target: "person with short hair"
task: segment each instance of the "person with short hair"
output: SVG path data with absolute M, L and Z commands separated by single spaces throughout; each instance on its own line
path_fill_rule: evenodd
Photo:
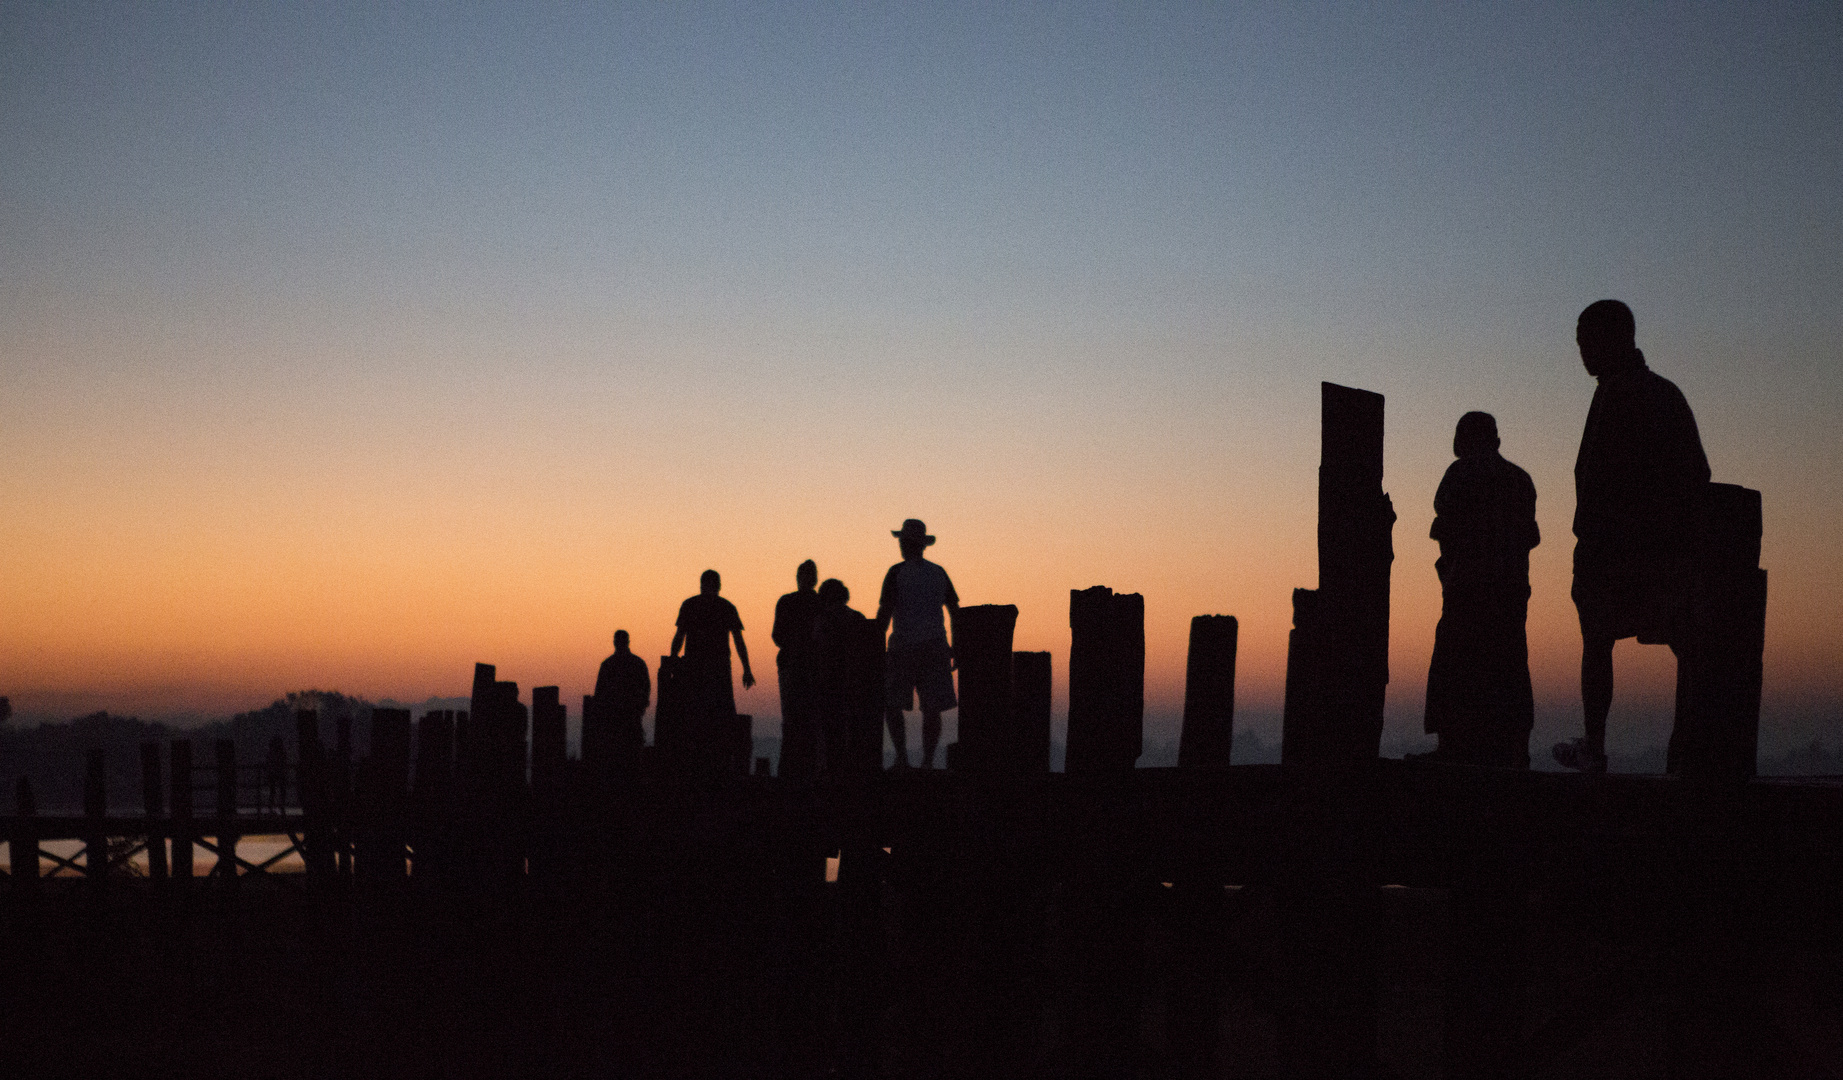
M 1629 307 L 1617 300 L 1599 300 L 1582 310 L 1577 322 L 1577 346 L 1587 372 L 1598 379 L 1577 458 L 1573 599 L 1577 606 L 1583 639 L 1582 692 L 1585 736 L 1553 747 L 1555 760 L 1566 767 L 1595 773 L 1606 770 L 1605 729 L 1613 692 L 1612 646 L 1621 637 L 1677 646 L 1688 603 L 1695 542 L 1711 472 L 1692 410 L 1675 384 L 1651 371 L 1635 342 L 1635 320 Z
M 693 722 L 700 748 L 715 760 L 729 724 L 736 713 L 729 649 L 731 637 L 742 666 L 742 683 L 746 690 L 755 684 L 743 635 L 743 625 L 734 604 L 720 596 L 721 577 L 713 568 L 700 575 L 700 592 L 681 603 L 669 655 L 676 659 L 683 648 L 684 658 L 683 676 L 689 679 L 691 692 L 686 696 L 688 718 Z
M 1526 620 L 1529 595 L 1529 551 L 1541 541 L 1535 516 L 1536 490 L 1527 472 L 1502 457 L 1496 421 L 1492 414 L 1468 411 L 1457 423 L 1453 444 L 1456 459 L 1445 472 L 1434 499 L 1435 515 L 1430 534 L 1441 550 L 1435 567 L 1442 585 L 1443 602 L 1427 684 L 1423 730 L 1439 737 L 1438 749 L 1422 758 L 1513 768 L 1529 767 L 1528 739 L 1533 723 L 1533 696 L 1528 664 Z
M 882 722 L 884 697 L 884 642 L 871 620 L 849 606 L 850 591 L 839 579 L 828 579 L 818 586 L 819 610 L 813 630 L 817 676 L 816 697 L 820 731 L 819 770 L 832 778 L 882 769 Z
M 777 603 L 771 637 L 778 647 L 777 669 L 782 721 L 782 738 L 778 775 L 784 779 L 811 779 L 818 771 L 819 720 L 815 711 L 817 687 L 815 625 L 820 611 L 816 564 L 809 558 L 796 569 L 796 591 L 783 595 Z
M 645 740 L 642 720 L 651 700 L 651 679 L 647 664 L 631 651 L 629 633 L 624 629 L 615 631 L 613 638 L 614 652 L 601 662 L 591 701 L 591 714 L 583 717 L 582 758 L 590 766 L 630 767 L 638 762 Z
M 909 768 L 904 715 L 918 696 L 923 718 L 922 769 L 932 769 L 941 730 L 941 713 L 958 706 L 952 677 L 953 655 L 943 611 L 956 612 L 960 602 L 945 569 L 923 557 L 923 550 L 937 542 L 920 519 L 909 519 L 891 535 L 898 539 L 903 560 L 890 568 L 883 582 L 876 622 L 879 639 L 889 629 L 886 665 L 886 723 L 896 751 L 896 768 Z

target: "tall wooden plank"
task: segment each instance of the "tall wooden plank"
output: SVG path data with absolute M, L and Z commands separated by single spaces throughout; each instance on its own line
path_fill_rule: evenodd
M 1761 493 L 1737 485 L 1710 483 L 1706 489 L 1703 526 L 1686 624 L 1675 647 L 1678 658 L 1676 717 L 1668 749 L 1667 770 L 1670 774 L 1709 780 L 1746 780 L 1756 775 L 1768 574 L 1759 565 L 1762 535 Z
M 12 886 L 15 892 L 22 895 L 32 895 L 38 893 L 40 877 L 40 857 L 36 819 L 36 803 L 31 783 L 27 777 L 20 776 L 15 785 L 15 816 L 12 833 L 8 836 Z
M 225 885 L 235 885 L 238 880 L 236 852 L 239 839 L 236 818 L 238 799 L 238 782 L 235 743 L 229 739 L 217 739 L 215 745 L 216 801 L 216 840 L 219 851 L 215 872 Z
M 1294 592 L 1294 628 L 1290 637 L 1281 759 L 1291 763 L 1328 763 L 1372 760 L 1378 756 L 1388 673 L 1387 660 L 1390 575 L 1394 512 L 1388 495 L 1381 490 L 1385 399 L 1377 393 L 1325 383 L 1321 385 L 1321 449 L 1317 522 L 1319 589 Z
M 148 822 L 147 850 L 150 877 L 157 882 L 168 878 L 167 842 L 164 833 L 164 787 L 159 742 L 146 740 L 140 746 L 143 786 L 143 813 Z
M 1014 652 L 1012 666 L 1012 704 L 1013 717 L 1011 735 L 1005 742 L 1002 757 L 1005 771 L 1021 773 L 1045 773 L 1051 769 L 1052 697 L 1052 666 L 1050 652 Z
M 104 751 L 100 748 L 92 748 L 86 751 L 86 768 L 84 793 L 85 837 L 85 876 L 92 884 L 100 887 L 106 881 L 108 874 L 108 851 L 104 823 L 106 815 L 106 775 Z
M 1144 691 L 1144 604 L 1140 594 L 1116 594 L 1107 587 L 1071 591 L 1070 697 L 1065 771 L 1072 774 L 1114 772 L 1133 768 L 1142 750 Z
M 1193 617 L 1190 628 L 1185 699 L 1178 762 L 1180 768 L 1227 768 L 1231 759 L 1233 731 L 1235 671 L 1239 624 L 1234 616 L 1204 615 Z
M 953 613 L 953 645 L 958 674 L 958 741 L 953 768 L 965 771 L 990 772 L 1001 768 L 1004 744 L 1012 724 L 1012 645 L 1018 610 L 1015 605 L 977 605 L 960 607 Z
M 532 781 L 534 788 L 550 789 L 561 783 L 567 763 L 567 710 L 560 700 L 560 688 L 556 686 L 534 687 L 532 692 L 531 743 Z
M 191 739 L 175 739 L 169 743 L 169 756 L 172 851 L 172 871 L 175 882 L 190 883 L 194 875 L 195 840 L 192 746 Z

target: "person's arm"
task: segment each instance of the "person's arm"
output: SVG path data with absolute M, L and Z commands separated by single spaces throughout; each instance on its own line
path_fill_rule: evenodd
M 682 646 L 685 640 L 685 631 L 681 625 L 676 631 L 670 647 L 670 656 L 676 658 L 679 654 Z
M 786 596 L 777 601 L 774 620 L 771 630 L 771 641 L 782 650 L 788 649 L 794 636 L 791 626 L 791 620 L 787 609 L 789 602 Z
M 737 651 L 742 667 L 742 682 L 745 689 L 752 688 L 755 683 L 752 673 L 747 649 L 744 641 L 742 629 L 738 626 L 732 630 Z
M 901 564 L 896 564 L 887 572 L 881 590 L 879 604 L 875 620 L 878 637 L 882 639 L 886 637 L 892 617 L 896 600 L 897 574 Z
M 943 569 L 943 578 L 945 582 L 944 603 L 949 613 L 947 621 L 948 641 L 948 648 L 951 668 L 957 668 L 957 658 L 953 649 L 953 615 L 957 614 L 959 603 L 957 595 L 950 578 Z

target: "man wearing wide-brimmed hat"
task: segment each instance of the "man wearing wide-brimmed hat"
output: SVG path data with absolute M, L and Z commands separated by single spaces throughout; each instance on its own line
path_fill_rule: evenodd
M 893 626 L 888 638 L 886 673 L 886 724 L 895 747 L 897 768 L 909 767 L 904 714 L 918 695 L 923 718 L 923 769 L 931 769 L 940 736 L 942 711 L 958 706 L 952 678 L 952 655 L 943 610 L 956 611 L 959 601 L 946 570 L 922 557 L 924 549 L 936 542 L 921 520 L 909 519 L 891 534 L 898 539 L 904 561 L 892 566 L 883 582 L 876 623 L 879 635 Z

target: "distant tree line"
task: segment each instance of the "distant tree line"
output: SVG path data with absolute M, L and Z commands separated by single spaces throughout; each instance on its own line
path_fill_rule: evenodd
M 281 737 L 292 762 L 296 753 L 295 713 L 300 709 L 318 710 L 324 739 L 331 745 L 339 716 L 351 718 L 355 756 L 367 753 L 372 702 L 333 691 L 309 690 L 289 693 L 266 707 L 194 728 L 178 728 L 101 711 L 64 722 L 49 722 L 18 730 L 4 723 L 11 708 L 0 705 L 0 813 L 12 813 L 17 780 L 22 776 L 30 779 L 41 814 L 76 813 L 82 808 L 86 754 L 93 747 L 104 751 L 109 813 L 137 813 L 142 810 L 141 743 L 187 737 L 195 741 L 194 763 L 203 766 L 212 764 L 216 739 L 232 739 L 240 763 L 257 764 L 266 758 L 271 738 Z

